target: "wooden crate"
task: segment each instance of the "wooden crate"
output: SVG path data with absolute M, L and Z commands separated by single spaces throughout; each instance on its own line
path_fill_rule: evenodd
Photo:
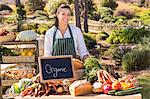
M 35 55 L 31 55 L 33 56 L 2 56 L 2 59 L 3 63 L 12 63 L 25 62 L 35 62 Z
M 2 76 L 7 77 L 8 77 L 8 81 L 7 79 L 5 80 L 5 77 L 3 81 L 2 79 L 2 84 L 4 84 L 5 85 L 5 81 L 7 83 L 7 81 L 11 83 L 11 84 L 15 82 L 18 81 L 23 78 L 32 78 L 34 76 L 33 72 L 34 74 L 34 69 L 32 68 L 27 68 L 25 69 L 10 70 L 5 70 L 7 71 L 3 73 Z M 10 73 L 7 73 L 8 72 Z M 15 74 L 15 75 L 14 76 L 14 74 Z M 19 74 L 20 74 L 20 75 L 19 76 Z M 10 76 L 11 75 L 13 76 Z M 15 81 L 15 80 L 16 80 L 17 81 Z M 7 85 L 9 84 L 6 84 Z
M 19 82 L 19 80 L 2 80 L 2 85 L 3 87 L 8 86 L 10 86 L 14 84 L 15 83 Z
M 75 78 L 76 80 L 80 79 L 83 75 L 84 71 L 84 69 L 77 69 L 79 70 L 75 70 Z

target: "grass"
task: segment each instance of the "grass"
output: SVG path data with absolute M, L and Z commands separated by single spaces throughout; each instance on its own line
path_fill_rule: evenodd
M 140 73 L 137 77 L 139 83 L 140 84 L 138 85 L 143 87 L 142 94 L 142 99 L 150 99 L 150 73 L 141 73 L 143 74 Z

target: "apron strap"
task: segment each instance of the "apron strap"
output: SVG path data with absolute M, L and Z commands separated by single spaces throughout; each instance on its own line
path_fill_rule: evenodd
M 53 39 L 53 47 L 54 45 L 56 33 L 58 28 L 56 27 L 54 32 Z M 68 26 L 71 38 L 73 39 L 73 36 L 72 31 L 69 25 Z
M 72 31 L 69 25 L 68 26 L 71 38 L 73 39 L 73 36 Z
M 56 33 L 58 28 L 56 26 L 55 29 L 53 37 L 53 47 L 54 45 Z

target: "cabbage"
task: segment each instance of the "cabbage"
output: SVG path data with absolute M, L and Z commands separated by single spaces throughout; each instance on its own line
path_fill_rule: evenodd
M 22 31 L 17 35 L 17 39 L 21 41 L 29 41 L 36 40 L 37 36 L 36 32 L 35 32 L 31 30 L 25 30 L 27 31 Z

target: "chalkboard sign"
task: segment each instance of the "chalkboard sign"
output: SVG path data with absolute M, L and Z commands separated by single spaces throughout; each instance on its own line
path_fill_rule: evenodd
M 63 79 L 73 79 L 74 77 L 74 67 L 72 61 L 72 56 L 53 56 L 49 57 L 39 57 L 39 65 L 41 77 L 42 82 L 43 81 Z

